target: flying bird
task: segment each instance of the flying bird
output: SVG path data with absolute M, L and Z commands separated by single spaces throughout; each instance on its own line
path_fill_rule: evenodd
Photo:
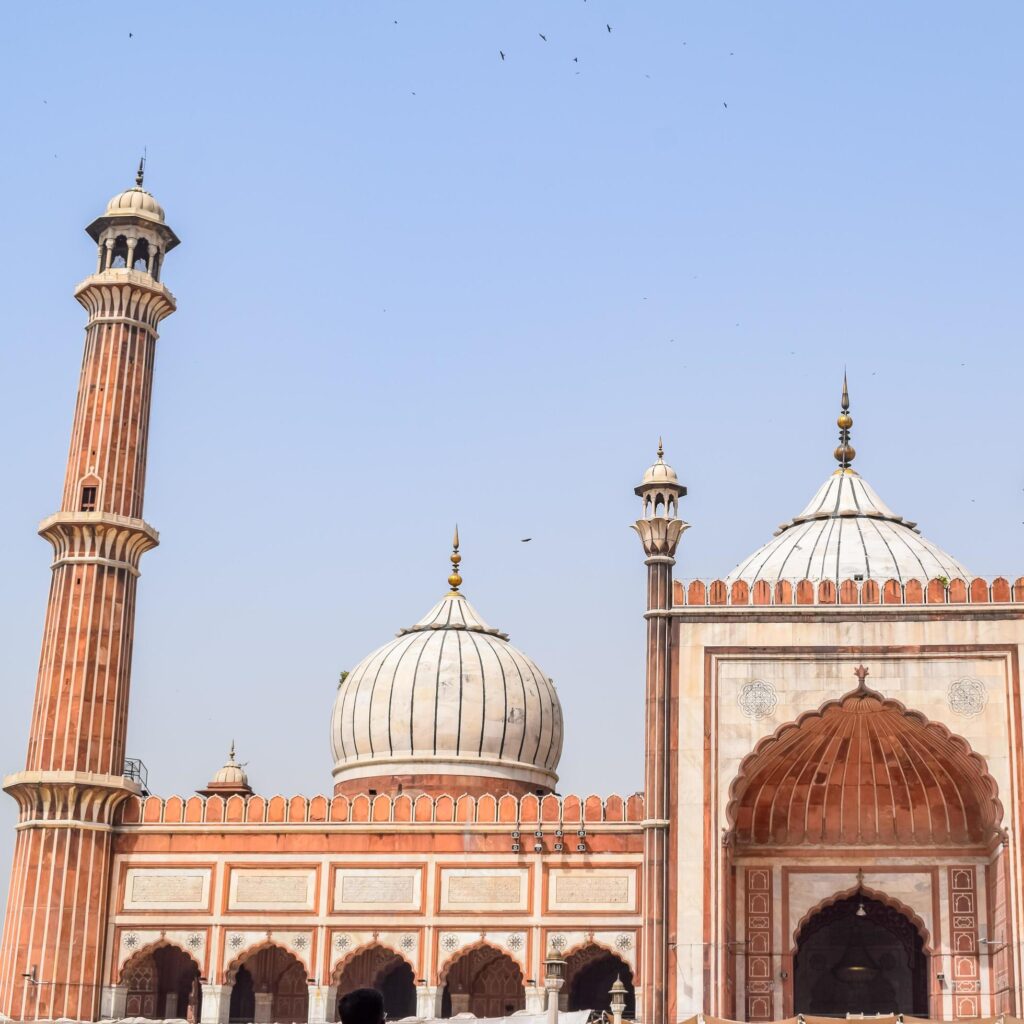
M 728 105 L 727 103 L 723 101 L 723 107 L 727 109 L 728 109 Z
M 544 41 L 546 42 L 547 40 L 547 36 L 542 33 L 538 33 L 539 37 Z
M 504 52 L 500 50 L 499 51 L 500 58 L 503 62 L 504 61 L 506 56 Z
M 532 537 L 528 537 L 526 538 L 522 538 L 520 542 L 525 543 L 532 541 Z
M 572 61 L 578 63 L 578 57 L 574 57 Z
M 606 28 L 608 33 L 612 33 L 612 28 L 610 24 L 606 24 Z

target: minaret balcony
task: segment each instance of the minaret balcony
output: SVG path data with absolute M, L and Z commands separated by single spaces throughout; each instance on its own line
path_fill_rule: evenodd
M 144 520 L 98 511 L 61 511 L 41 521 L 38 532 L 53 545 L 55 556 L 52 568 L 67 564 L 99 564 L 126 570 L 137 577 L 142 554 L 158 545 L 159 533 Z
M 155 330 L 162 319 L 176 311 L 176 299 L 166 286 L 146 272 L 128 268 L 110 268 L 86 277 L 75 289 L 74 296 L 88 312 L 90 321 L 109 320 L 135 323 Z

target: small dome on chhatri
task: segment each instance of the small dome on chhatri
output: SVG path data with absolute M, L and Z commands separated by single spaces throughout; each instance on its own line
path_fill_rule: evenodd
M 467 778 L 487 780 L 493 792 L 554 789 L 563 740 L 562 710 L 552 682 L 531 659 L 509 643 L 507 635 L 487 624 L 459 590 L 462 580 L 456 530 L 449 583 L 452 589 L 416 624 L 400 631 L 394 639 L 367 656 L 341 682 L 335 702 L 331 730 L 335 783 L 355 791 L 365 779 L 367 788 L 381 784 L 375 780 L 399 776 L 436 779 L 457 776 L 463 786 Z
M 151 194 L 142 188 L 144 173 L 144 160 L 141 160 L 136 176 L 136 186 L 114 196 L 107 204 L 105 216 L 134 216 L 164 224 L 165 220 L 164 210 Z
M 207 785 L 206 789 L 200 791 L 203 795 L 226 794 L 238 793 L 243 794 L 248 794 L 252 792 L 244 765 L 236 761 L 235 745 L 232 741 L 227 760 L 223 766 L 217 770 Z
M 781 580 L 835 581 L 872 579 L 880 583 L 892 579 L 900 582 L 941 578 L 972 578 L 967 569 L 956 559 L 922 536 L 916 525 L 893 512 L 851 466 L 856 454 L 849 440 L 853 421 L 849 411 L 849 398 L 845 375 L 841 411 L 836 424 L 840 427 L 839 444 L 833 453 L 839 465 L 800 514 L 779 527 L 772 539 L 739 564 L 725 580 L 730 583 L 739 580 L 752 584 L 761 580 L 773 584 Z
M 645 472 L 640 487 L 667 483 L 678 484 L 678 477 L 674 469 L 663 460 L 664 451 L 662 441 L 659 437 L 658 454 L 657 461 L 650 466 Z

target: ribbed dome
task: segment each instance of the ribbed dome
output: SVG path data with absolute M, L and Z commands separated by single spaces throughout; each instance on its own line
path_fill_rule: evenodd
M 248 794 L 252 792 L 244 765 L 237 762 L 235 754 L 235 746 L 232 742 L 227 760 L 222 767 L 217 770 L 205 788 L 199 792 L 205 795 L 212 795 Z
M 921 535 L 915 524 L 892 512 L 870 485 L 853 470 L 846 467 L 830 476 L 800 514 L 780 527 L 772 539 L 739 564 L 727 578 L 727 582 L 742 580 L 752 583 L 762 580 L 773 584 L 781 580 L 827 580 L 872 579 L 876 581 L 943 578 L 971 578 L 967 568 Z
M 151 194 L 140 187 L 136 186 L 116 195 L 109 201 L 104 216 L 134 216 L 164 224 L 164 211 Z
M 361 661 L 340 685 L 331 722 L 335 783 L 393 775 L 438 776 L 473 776 L 496 780 L 494 788 L 500 791 L 502 783 L 547 789 L 554 788 L 563 739 L 562 711 L 553 685 L 535 663 L 510 644 L 506 635 L 486 624 L 461 593 L 450 593 L 435 605 L 422 620 Z

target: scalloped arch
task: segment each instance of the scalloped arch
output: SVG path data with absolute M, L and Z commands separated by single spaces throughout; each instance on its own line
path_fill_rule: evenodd
M 808 910 L 796 924 L 790 937 L 790 955 L 796 955 L 799 935 L 804 928 L 818 913 L 839 902 L 860 894 L 884 904 L 900 913 L 912 923 L 921 937 L 925 953 L 930 956 L 932 952 L 930 933 L 920 916 L 911 908 L 882 891 L 865 886 L 855 886 L 840 891 L 820 901 Z
M 512 954 L 488 939 L 480 939 L 468 945 L 461 947 L 453 952 L 440 966 L 438 973 L 438 985 L 446 984 L 448 976 L 452 968 L 460 961 L 475 951 L 482 949 L 488 949 L 508 959 L 518 968 L 524 979 L 523 964 Z
M 965 739 L 896 700 L 869 689 L 856 690 L 804 713 L 761 740 L 742 762 L 730 787 L 727 819 L 737 844 L 762 845 L 893 843 L 918 845 L 983 843 L 997 833 L 1003 814 L 996 784 L 984 760 Z
M 159 949 L 168 947 L 173 948 L 184 954 L 193 964 L 201 976 L 203 972 L 203 965 L 198 961 L 193 953 L 178 942 L 164 936 L 135 950 L 122 962 L 118 970 L 118 979 L 121 980 L 132 965 Z
M 293 959 L 308 970 L 309 964 L 301 956 L 278 940 L 267 938 L 240 949 L 224 969 L 223 975 L 225 982 L 232 982 L 239 968 L 250 958 L 264 949 L 275 948 Z
M 338 960 L 333 960 L 329 973 L 333 984 L 338 983 L 345 970 L 355 958 L 372 949 L 381 949 L 394 954 L 411 968 L 415 974 L 417 966 L 404 952 L 387 942 L 376 937 L 345 952 Z

